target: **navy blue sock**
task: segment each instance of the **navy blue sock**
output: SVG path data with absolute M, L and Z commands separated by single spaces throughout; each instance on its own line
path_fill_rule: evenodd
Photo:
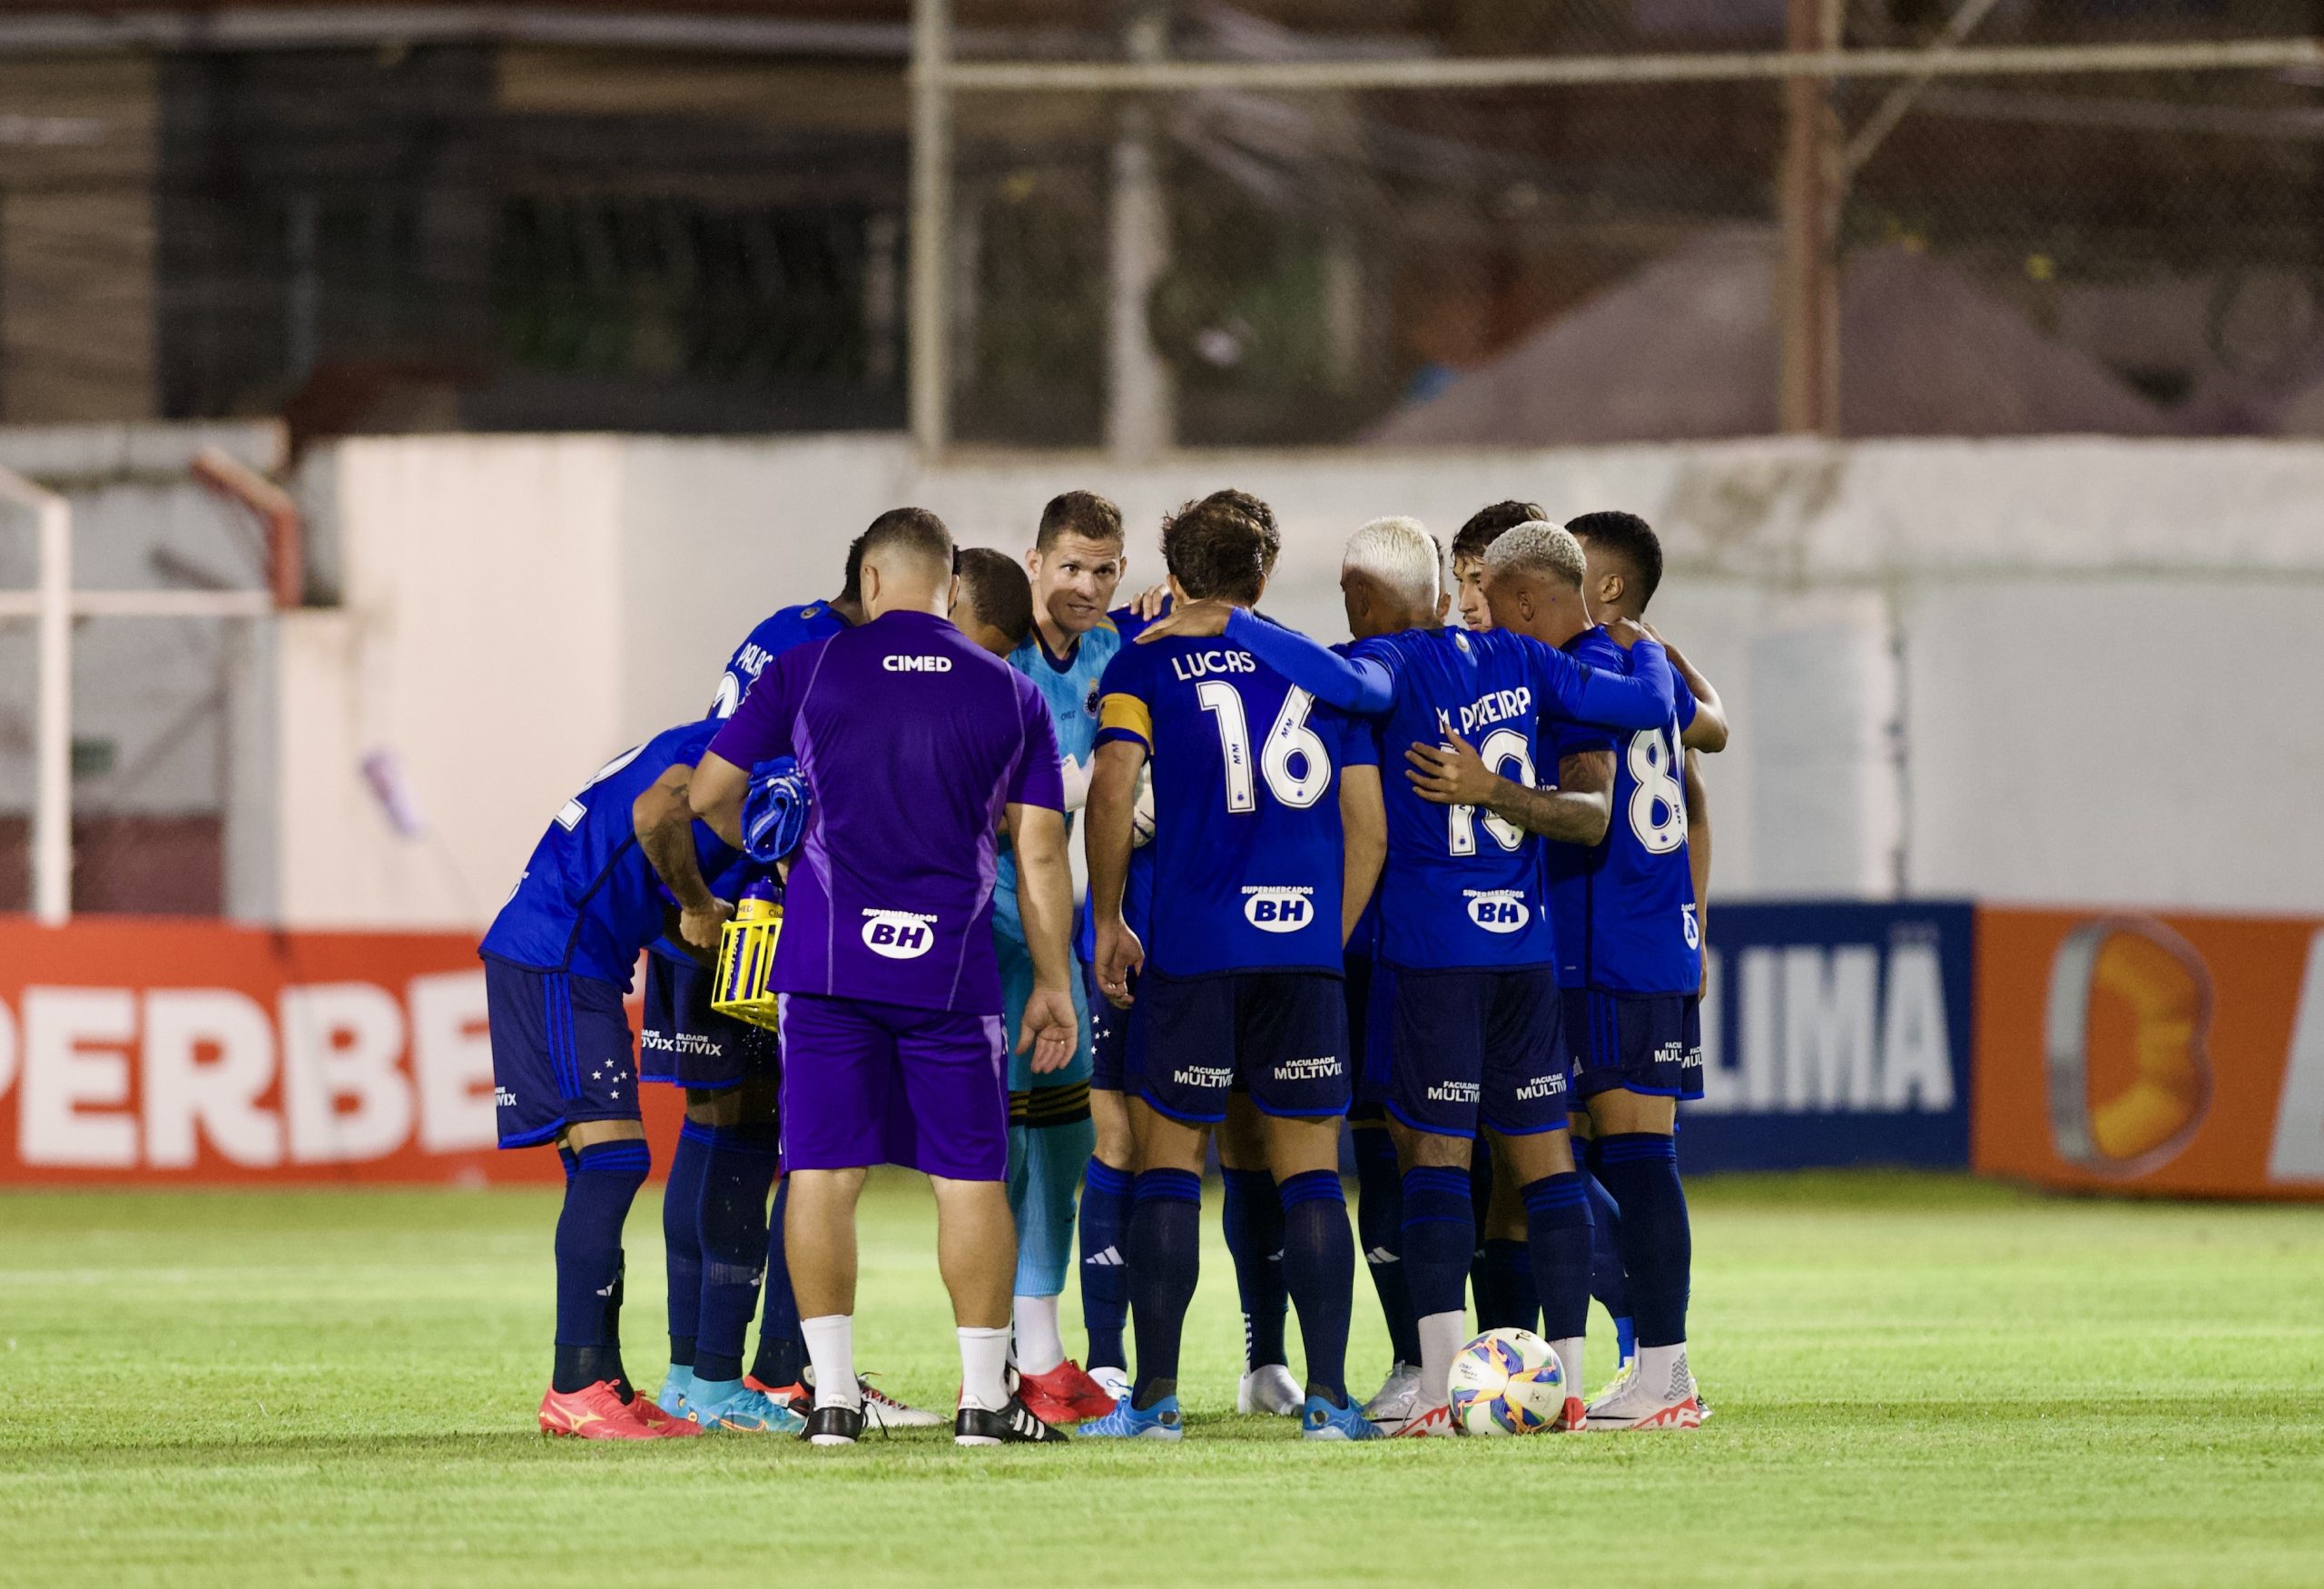
M 1106 1164 L 1093 1155 L 1087 1163 L 1078 1216 L 1080 1284 L 1088 1343 L 1087 1367 L 1127 1367 L 1123 1337 L 1128 1313 L 1129 1284 L 1125 1253 L 1135 1179 L 1131 1172 Z
M 1245 1326 L 1245 1371 L 1265 1364 L 1284 1364 L 1286 1292 L 1283 1272 L 1284 1212 L 1272 1175 L 1265 1170 L 1224 1170 L 1223 1228 L 1226 1245 L 1234 1263 Z
M 1521 1190 L 1527 1213 L 1534 1277 L 1542 1311 L 1542 1335 L 1552 1342 L 1586 1334 L 1590 1290 L 1591 1224 L 1589 1199 L 1578 1170 L 1547 1176 L 1527 1184 Z M 1583 1394 L 1577 1386 L 1571 1394 Z
M 1137 1360 L 1133 1406 L 1142 1410 L 1175 1391 L 1185 1314 L 1196 1289 L 1199 1263 L 1201 1182 L 1198 1175 L 1177 1169 L 1142 1171 L 1136 1177 L 1128 1236 L 1129 1278 Z
M 710 1128 L 688 1118 L 682 1125 L 665 1185 L 663 1219 L 667 1286 L 667 1317 L 671 1342 L 670 1361 L 673 1367 L 693 1367 L 699 1318 L 702 1263 L 699 1233 L 701 1193 L 711 1134 Z
M 784 1219 L 787 1208 L 788 1179 L 786 1176 L 777 1180 L 768 1229 L 763 1290 L 763 1308 L 751 1375 L 762 1384 L 777 1389 L 802 1382 L 807 1355 L 788 1268 L 784 1239 Z
M 622 1381 L 618 1332 L 618 1305 L 623 1265 L 622 1229 L 631 1206 L 651 1167 L 646 1142 L 632 1139 L 598 1143 L 565 1157 L 567 1173 L 566 1192 L 556 1232 L 556 1314 L 553 1387 L 561 1392 L 577 1391 L 601 1380 Z
M 1285 1228 L 1282 1269 L 1285 1282 L 1297 1309 L 1303 1340 L 1307 1395 L 1324 1395 L 1335 1406 L 1345 1406 L 1344 1360 L 1353 1297 L 1354 1246 L 1343 1187 L 1336 1170 L 1315 1170 L 1289 1177 L 1279 1187 Z
M 1464 1310 L 1466 1286 L 1474 1248 L 1474 1219 L 1467 1170 L 1445 1167 L 1422 1167 L 1404 1171 L 1402 1180 L 1403 1208 L 1403 1252 L 1413 1311 L 1418 1318 Z
M 1628 1278 L 1620 1248 L 1620 1211 L 1617 1203 L 1595 1173 L 1598 1148 L 1593 1140 L 1588 1150 L 1589 1165 L 1582 1171 L 1592 1210 L 1591 1294 L 1615 1322 L 1620 1357 L 1626 1359 L 1631 1355 L 1632 1312 Z
M 1600 1143 L 1600 1178 L 1621 1209 L 1620 1251 L 1628 1277 L 1639 1345 L 1670 1346 L 1685 1341 L 1691 1260 L 1690 1224 L 1677 1165 L 1674 1138 L 1652 1133 L 1610 1135 Z
M 1489 1238 L 1482 1242 L 1472 1275 L 1480 1331 L 1503 1327 L 1533 1331 L 1539 1324 L 1529 1240 Z
M 1357 1224 L 1364 1259 L 1381 1307 L 1396 1361 L 1417 1364 L 1420 1351 L 1416 1321 L 1402 1257 L 1403 1209 L 1401 1174 L 1393 1141 L 1385 1127 L 1362 1127 L 1352 1131 L 1359 1189 Z
M 701 1218 L 703 1286 L 695 1361 L 695 1379 L 713 1385 L 740 1381 L 747 1329 L 758 1306 L 768 1239 L 767 1201 L 779 1160 L 779 1144 L 772 1126 L 719 1127 L 714 1130 L 705 1173 Z

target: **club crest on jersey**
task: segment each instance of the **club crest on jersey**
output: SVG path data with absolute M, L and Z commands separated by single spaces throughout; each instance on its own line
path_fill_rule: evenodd
M 866 919 L 862 933 L 862 943 L 879 955 L 894 960 L 916 959 L 926 953 L 932 945 L 932 928 L 936 916 L 891 910 L 867 909 L 862 913 Z
M 1517 890 L 1468 891 L 1468 913 L 1473 923 L 1490 932 L 1504 934 L 1521 932 L 1530 918 L 1531 907 L 1524 892 Z
M 945 673 L 952 669 L 951 658 L 940 655 L 909 655 L 896 654 L 882 658 L 882 669 L 891 673 Z
M 1292 933 L 1308 927 L 1315 919 L 1310 886 L 1250 886 L 1244 888 L 1246 920 L 1258 929 L 1273 933 Z

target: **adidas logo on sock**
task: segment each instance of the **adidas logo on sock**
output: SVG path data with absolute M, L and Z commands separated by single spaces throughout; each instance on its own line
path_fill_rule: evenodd
M 1085 1266 L 1108 1267 L 1124 1267 L 1125 1261 L 1116 1246 L 1109 1246 L 1101 1251 L 1083 1259 Z
M 1398 1263 L 1401 1256 L 1383 1246 L 1368 1250 L 1364 1256 L 1367 1266 L 1377 1267 Z

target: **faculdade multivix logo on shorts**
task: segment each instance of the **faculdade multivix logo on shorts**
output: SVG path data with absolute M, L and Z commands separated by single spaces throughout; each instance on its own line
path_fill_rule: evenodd
M 1519 890 L 1466 891 L 1468 913 L 1473 923 L 1488 931 L 1506 934 L 1521 931 L 1526 925 L 1530 910 L 1525 894 Z
M 936 916 L 891 910 L 865 909 L 862 940 L 866 946 L 883 957 L 898 960 L 914 959 L 925 954 L 932 944 L 932 928 Z

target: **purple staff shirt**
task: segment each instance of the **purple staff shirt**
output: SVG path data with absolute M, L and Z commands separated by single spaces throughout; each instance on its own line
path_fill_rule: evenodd
M 1059 758 L 1048 709 L 1033 682 L 932 614 L 897 610 L 821 642 L 796 646 L 772 662 L 708 749 L 742 768 L 786 754 L 796 756 L 812 794 L 812 810 L 787 884 L 784 926 L 773 971 L 774 991 L 997 1016 L 1004 1009 L 990 928 L 998 827 L 1008 804 L 1063 809 Z

